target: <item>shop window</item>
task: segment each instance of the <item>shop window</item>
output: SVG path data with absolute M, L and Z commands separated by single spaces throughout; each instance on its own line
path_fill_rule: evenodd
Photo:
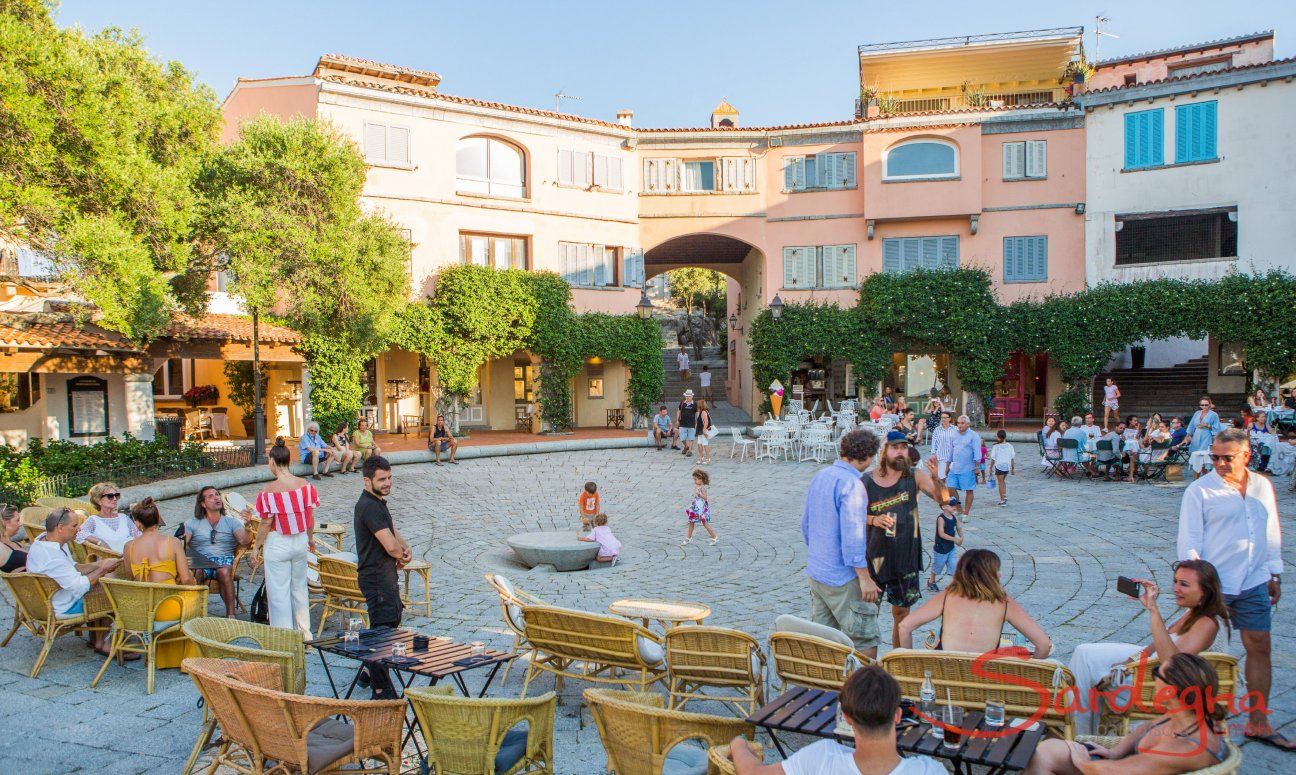
M 191 387 L 193 382 L 193 363 L 192 359 L 169 358 L 155 372 L 153 383 L 154 399 L 171 400 L 181 400 L 185 391 Z

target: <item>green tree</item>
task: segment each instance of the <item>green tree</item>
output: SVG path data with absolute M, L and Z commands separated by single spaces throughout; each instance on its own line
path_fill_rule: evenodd
M 723 316 L 727 302 L 727 281 L 724 275 L 713 270 L 697 267 L 686 267 L 667 271 L 667 275 L 671 295 L 679 303 L 687 308 L 700 308 L 712 317 Z
M 101 323 L 139 341 L 160 335 L 177 309 L 197 313 L 206 301 L 204 282 L 210 267 L 209 254 L 195 247 L 191 230 L 198 200 L 190 185 L 194 170 L 216 141 L 221 116 L 213 93 L 176 62 L 158 63 L 148 54 L 138 33 L 111 28 L 92 36 L 78 29 L 60 29 L 51 18 L 55 4 L 44 0 L 0 0 L 0 203 L 0 235 L 49 253 L 61 274 L 102 312 Z
M 231 291 L 255 309 L 272 312 L 302 333 L 312 385 L 311 401 L 316 419 L 326 426 L 354 418 L 362 399 L 361 379 L 365 360 L 387 347 L 398 312 L 408 300 L 408 243 L 398 228 L 380 214 L 365 213 L 358 202 L 367 170 L 356 144 L 328 124 L 302 118 L 284 121 L 266 115 L 243 124 L 236 142 L 210 155 L 198 173 L 196 185 L 203 197 L 198 232 L 222 255 L 234 278 Z

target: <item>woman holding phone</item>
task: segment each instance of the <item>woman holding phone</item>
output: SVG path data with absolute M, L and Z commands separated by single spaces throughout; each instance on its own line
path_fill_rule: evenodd
M 1175 563 L 1173 590 L 1176 605 L 1185 612 L 1168 626 L 1157 605 L 1159 587 L 1151 580 L 1131 579 L 1142 588 L 1137 598 L 1150 615 L 1151 644 L 1144 647 L 1127 643 L 1104 643 L 1082 644 L 1075 649 L 1069 667 L 1074 674 L 1082 705 L 1087 705 L 1092 688 L 1097 686 L 1117 667 L 1140 655 L 1155 656 L 1163 662 L 1176 653 L 1196 654 L 1209 649 L 1217 637 L 1221 624 L 1228 627 L 1228 615 L 1217 571 L 1212 564 L 1203 560 L 1188 560 Z M 1092 734 L 1100 707 L 1076 712 L 1077 734 Z M 1132 596 L 1137 590 L 1121 590 Z

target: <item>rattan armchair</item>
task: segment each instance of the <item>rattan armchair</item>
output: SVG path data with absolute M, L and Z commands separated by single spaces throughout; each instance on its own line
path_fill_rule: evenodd
M 660 775 L 667 758 L 695 767 L 706 764 L 706 753 L 694 746 L 677 746 L 684 741 L 703 741 L 709 747 L 727 744 L 736 736 L 754 737 L 754 727 L 742 720 L 705 714 L 665 709 L 663 695 L 592 688 L 585 690 L 584 694 L 608 757 L 608 769 L 616 775 Z
M 690 699 L 718 699 L 731 705 L 743 716 L 750 715 L 765 702 L 766 660 L 755 638 L 738 630 L 719 627 L 693 625 L 674 627 L 664 635 L 668 679 L 669 707 L 680 710 Z M 738 697 L 708 695 L 701 691 L 703 687 L 727 688 L 739 690 Z
M 510 775 L 535 772 L 552 773 L 554 721 L 557 699 L 552 691 L 535 698 L 515 699 L 471 698 L 454 695 L 451 687 L 411 687 L 403 694 L 412 706 L 421 729 L 432 771 L 454 773 L 461 775 Z M 526 730 L 511 731 L 524 720 L 527 724 Z
M 265 663 L 277 666 L 280 672 L 279 688 L 285 692 L 300 694 L 306 690 L 304 634 L 299 630 L 272 627 L 268 625 L 228 618 L 200 617 L 182 623 L 182 629 L 202 657 Z M 185 775 L 191 772 L 202 751 L 212 741 L 217 721 L 205 708 L 203 725 L 200 735 L 182 771 Z
M 824 638 L 798 632 L 776 631 L 770 635 L 770 652 L 773 663 L 773 671 L 779 680 L 781 691 L 786 691 L 790 685 L 839 691 L 843 685 L 848 660 L 853 665 L 864 666 L 875 663 L 872 659 L 848 645 Z
M 336 612 L 343 616 L 348 613 L 361 615 L 367 627 L 369 620 L 365 598 L 358 585 L 358 571 L 356 563 L 336 557 L 322 556 L 318 558 L 320 584 L 324 591 L 324 606 L 322 611 L 316 636 L 322 635 L 325 624 L 331 613 Z M 340 627 L 345 627 L 344 620 Z
M 1228 755 L 1225 760 L 1214 765 L 1187 773 L 1185 775 L 1233 775 L 1239 772 L 1243 758 L 1242 751 L 1230 741 L 1227 743 Z M 1121 742 L 1122 736 L 1093 736 L 1081 735 L 1076 738 L 1077 742 L 1084 743 L 1092 743 L 1107 748 L 1112 748 Z
M 544 671 L 555 673 L 557 690 L 561 691 L 564 678 L 612 684 L 642 691 L 667 677 L 660 637 L 635 622 L 619 617 L 548 606 L 526 605 L 522 607 L 525 638 L 530 647 L 530 658 L 521 694 L 524 698 L 532 680 Z M 585 666 L 583 671 L 574 670 L 577 663 Z
M 20 521 L 26 533 L 28 540 L 34 540 L 45 531 L 45 519 L 53 509 L 48 507 L 36 506 L 28 506 L 20 511 Z
M 82 512 L 82 520 L 89 515 L 98 513 L 99 509 L 87 501 L 78 499 L 52 496 L 37 498 L 36 505 L 52 509 L 65 507 Z
M 1006 657 L 985 659 L 977 653 L 896 649 L 883 656 L 880 665 L 900 683 L 903 697 L 917 701 L 925 672 L 930 670 L 938 698 L 950 696 L 954 704 L 969 710 L 983 710 L 987 699 L 1002 702 L 1008 716 L 1028 717 L 1040 712 L 1043 698 L 1037 690 L 1041 686 L 1048 694 L 1048 706 L 1040 720 L 1051 732 L 1069 740 L 1075 738 L 1075 716 L 1067 711 L 1067 699 L 1075 695 L 1075 680 L 1070 670 L 1059 663 L 1041 660 Z M 979 661 L 981 672 L 997 676 L 993 678 L 980 677 L 973 672 L 973 665 Z
M 204 658 L 189 658 L 182 665 L 194 681 L 221 728 L 223 740 L 208 771 L 216 772 L 223 764 L 241 772 L 250 772 L 245 763 L 250 760 L 251 772 L 264 773 L 267 759 L 276 761 L 275 771 L 298 771 L 321 775 L 333 773 L 398 773 L 401 765 L 401 741 L 406 708 L 405 700 L 343 700 L 302 696 L 277 690 L 281 674 L 273 665 Z M 371 759 L 381 761 L 381 767 L 352 769 L 347 766 Z M 349 718 L 349 723 L 334 716 Z
M 1130 706 L 1119 713 L 1110 706 L 1104 696 L 1098 729 L 1122 735 L 1128 733 L 1130 720 L 1144 720 L 1159 717 L 1163 711 L 1155 710 L 1155 681 L 1152 674 L 1162 661 L 1153 655 L 1140 664 L 1140 653 L 1123 664 L 1124 671 L 1133 678 L 1133 686 L 1140 689 L 1137 697 L 1131 697 Z M 1215 668 L 1219 681 L 1219 696 L 1235 697 L 1239 676 L 1239 661 L 1237 657 L 1221 652 L 1203 652 L 1198 654 Z M 1103 689 L 1110 689 L 1105 685 L 1099 685 Z
M 29 676 L 34 678 L 39 674 L 58 636 L 75 631 L 107 631 L 108 625 L 93 625 L 97 620 L 112 618 L 111 604 L 97 585 L 83 599 L 83 613 L 74 615 L 55 615 L 51 598 L 61 588 L 56 581 L 42 574 L 15 572 L 0 575 L 9 586 L 17 605 L 14 625 L 0 646 L 6 646 L 20 627 L 25 627 L 44 642 Z
M 546 602 L 513 586 L 509 579 L 500 574 L 489 573 L 484 575 L 488 583 L 499 594 L 501 611 L 505 625 L 514 634 L 515 640 L 512 653 L 520 653 L 525 645 L 529 648 L 525 635 L 525 627 L 522 614 L 522 605 L 548 605 Z M 510 660 L 506 666 L 502 681 L 506 682 L 514 660 Z
M 100 581 L 113 607 L 115 625 L 111 634 L 109 654 L 90 686 L 96 687 L 112 660 L 128 653 L 144 654 L 147 676 L 147 694 L 154 693 L 156 650 L 159 645 L 187 639 L 181 627 L 184 622 L 206 616 L 209 592 L 205 584 L 192 586 L 120 579 L 105 578 Z M 172 600 L 180 605 L 181 612 L 179 620 L 158 621 L 156 615 L 158 607 Z
M 729 752 L 730 748 L 729 744 L 710 747 L 708 751 L 708 758 L 711 770 L 722 775 L 736 775 L 735 763 L 731 760 Z M 748 746 L 759 761 L 764 755 L 764 747 L 758 742 L 748 741 Z

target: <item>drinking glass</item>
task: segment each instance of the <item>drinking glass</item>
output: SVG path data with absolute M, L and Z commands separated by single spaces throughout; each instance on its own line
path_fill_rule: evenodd
M 485 650 L 485 646 L 484 642 L 478 641 L 471 642 L 471 654 L 475 656 L 484 654 Z
M 896 534 L 896 528 L 895 523 L 896 515 L 893 513 L 887 513 L 882 516 L 889 517 L 892 521 L 891 525 L 885 529 L 884 533 L 887 538 L 895 538 Z
M 349 631 L 353 631 L 357 633 L 363 628 L 363 620 L 358 617 L 351 617 L 348 622 L 347 628 Z
M 407 647 L 405 643 L 400 642 L 393 645 L 392 650 L 392 658 L 403 658 L 407 656 Z
M 961 706 L 952 705 L 945 707 L 944 718 L 945 726 L 943 740 L 945 746 L 951 748 L 958 748 L 962 742 L 962 726 L 964 710 Z
M 343 644 L 346 649 L 354 650 L 358 648 L 359 644 L 359 634 L 358 630 L 353 630 L 349 629 L 343 632 Z
M 987 726 L 996 728 L 1004 726 L 1005 721 L 1005 710 L 1004 703 L 1000 700 L 986 700 L 984 719 Z

